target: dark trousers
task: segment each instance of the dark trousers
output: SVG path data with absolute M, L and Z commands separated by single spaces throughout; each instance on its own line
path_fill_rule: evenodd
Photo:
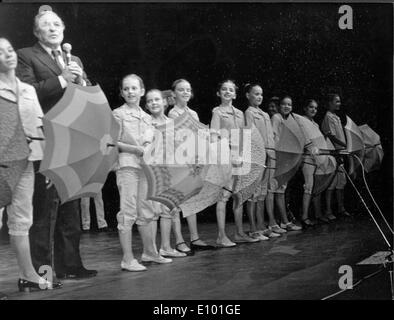
M 37 172 L 35 177 L 35 184 L 33 198 L 33 224 L 29 232 L 32 259 L 34 267 L 38 271 L 41 265 L 48 265 L 54 268 L 55 273 L 61 273 L 70 272 L 82 268 L 82 263 L 79 249 L 81 232 L 80 225 L 80 217 L 79 200 L 70 201 L 60 205 L 60 200 L 54 185 L 47 189 L 45 176 Z M 34 163 L 36 172 L 39 166 L 39 161 Z

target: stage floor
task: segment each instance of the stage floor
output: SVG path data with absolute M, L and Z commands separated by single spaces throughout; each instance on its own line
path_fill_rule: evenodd
M 361 266 L 355 264 L 376 252 L 386 249 L 372 221 L 364 216 L 356 219 L 344 220 L 299 232 L 291 232 L 279 238 L 254 244 L 243 244 L 236 247 L 211 251 L 199 252 L 190 257 L 175 259 L 173 263 L 165 265 L 149 265 L 147 271 L 141 273 L 121 272 L 120 268 L 121 250 L 116 232 L 89 234 L 83 234 L 81 242 L 82 257 L 86 267 L 99 270 L 98 277 L 82 280 L 66 280 L 62 289 L 42 292 L 26 293 L 18 293 L 16 283 L 18 276 L 15 256 L 9 245 L 3 242 L 0 246 L 0 291 L 6 293 L 10 299 L 95 299 L 159 299 L 166 300 L 179 299 L 183 300 L 194 299 L 232 299 L 236 300 L 251 299 L 320 299 L 340 290 L 337 283 L 341 275 L 338 271 L 341 265 L 349 265 L 353 267 L 354 284 L 359 279 L 377 270 L 379 266 Z M 391 299 L 388 272 L 384 271 L 378 275 L 368 279 L 352 290 L 338 296 L 334 299 Z M 201 238 L 213 243 L 216 236 L 216 224 L 212 223 L 199 224 Z M 134 237 L 134 253 L 138 259 L 141 254 L 141 242 L 136 231 Z M 227 227 L 229 235 L 233 235 L 234 225 L 230 223 Z M 187 240 L 187 228 L 183 226 L 184 235 Z

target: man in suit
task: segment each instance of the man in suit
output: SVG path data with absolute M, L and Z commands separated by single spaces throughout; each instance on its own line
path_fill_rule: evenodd
M 33 198 L 33 225 L 30 231 L 30 242 L 33 265 L 39 273 L 41 265 L 54 267 L 57 278 L 64 279 L 68 278 L 79 279 L 95 276 L 98 271 L 85 269 L 81 260 L 79 248 L 81 231 L 80 226 L 79 200 L 67 202 L 61 205 L 56 189 L 46 177 L 37 172 L 35 180 L 35 188 Z M 34 25 L 34 34 L 39 40 L 34 46 L 18 50 L 18 63 L 17 74 L 20 79 L 34 86 L 44 113 L 48 112 L 60 99 L 69 83 L 76 83 L 82 85 L 89 85 L 90 83 L 83 71 L 82 63 L 78 57 L 72 56 L 69 65 L 61 47 L 65 26 L 60 17 L 48 6 L 42 6 L 35 18 Z M 40 164 L 38 161 L 35 165 L 35 170 L 38 170 Z

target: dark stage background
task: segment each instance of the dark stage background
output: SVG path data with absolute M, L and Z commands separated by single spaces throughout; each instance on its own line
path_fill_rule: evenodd
M 183 77 L 191 81 L 195 95 L 190 105 L 199 113 L 202 122 L 209 123 L 212 109 L 218 104 L 215 94 L 217 83 L 225 78 L 233 78 L 241 86 L 247 82 L 258 80 L 263 84 L 265 99 L 273 95 L 287 93 L 293 96 L 295 111 L 301 112 L 304 101 L 308 98 L 315 98 L 321 101 L 319 115 L 320 120 L 324 110 L 323 94 L 335 90 L 341 93 L 346 111 L 358 125 L 367 123 L 380 134 L 385 152 L 384 162 L 380 171 L 370 174 L 368 178 L 374 194 L 388 218 L 392 219 L 392 129 L 393 117 L 392 110 L 393 12 L 391 4 L 352 4 L 354 19 L 353 30 L 341 30 L 338 26 L 338 5 L 334 4 L 181 4 L 141 4 L 52 4 L 53 9 L 64 19 L 66 25 L 65 40 L 73 45 L 73 53 L 81 58 L 91 80 L 100 84 L 113 108 L 120 105 L 117 86 L 122 75 L 133 72 L 141 75 L 147 88 L 169 89 L 173 80 Z M 35 40 L 32 31 L 33 19 L 40 4 L 1 4 L 0 9 L 0 31 L 11 40 L 15 48 L 34 45 Z M 107 216 L 114 225 L 118 202 L 118 196 L 112 173 L 104 188 Z M 349 184 L 347 190 L 347 208 L 363 208 Z M 302 189 L 302 181 L 291 195 L 294 211 L 298 212 Z M 200 215 L 202 219 L 215 220 L 213 208 Z M 244 110 L 246 102 L 241 91 L 235 105 Z

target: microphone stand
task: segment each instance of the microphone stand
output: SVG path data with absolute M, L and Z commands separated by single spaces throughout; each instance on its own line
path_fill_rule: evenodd
M 362 196 L 347 172 L 343 166 L 344 172 L 358 196 L 361 200 L 364 206 L 371 217 L 374 223 L 378 229 L 383 239 L 388 247 L 389 255 L 385 257 L 385 259 L 382 263 L 384 268 L 388 270 L 390 279 L 391 298 L 394 302 L 394 281 L 393 268 L 394 260 L 393 262 L 394 251 L 392 246 L 385 235 L 372 213 L 369 209 Z M 359 162 L 364 171 L 364 167 L 360 159 L 355 155 L 350 152 L 349 153 L 345 152 L 340 152 L 340 154 L 348 154 L 356 158 Z M 393 231 L 390 227 L 382 214 L 383 218 L 387 225 L 389 229 L 392 236 L 394 236 Z

